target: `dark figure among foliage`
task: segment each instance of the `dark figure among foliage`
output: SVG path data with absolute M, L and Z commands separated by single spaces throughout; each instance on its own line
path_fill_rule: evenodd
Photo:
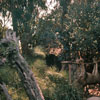
M 58 58 L 58 56 L 56 56 L 53 54 L 48 54 L 50 55 L 46 55 L 46 63 L 47 65 L 52 67 L 54 64 L 60 72 L 61 69 L 61 62 Z

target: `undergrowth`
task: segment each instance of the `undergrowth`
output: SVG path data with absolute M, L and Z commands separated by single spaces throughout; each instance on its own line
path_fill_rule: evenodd
M 82 100 L 82 92 L 79 90 L 75 88 L 71 85 L 69 85 L 68 78 L 68 73 L 65 71 L 60 71 L 58 72 L 56 67 L 55 66 L 49 67 L 46 65 L 45 56 L 43 52 L 41 54 L 41 50 L 38 51 L 37 48 L 36 49 L 38 52 L 38 54 L 34 54 L 33 59 L 28 57 L 28 60 L 27 60 L 30 66 L 30 68 L 33 72 L 35 77 L 36 77 L 37 82 L 38 82 L 41 89 L 45 98 L 45 100 Z M 0 70 L 0 77 L 2 77 L 2 80 L 6 83 L 9 93 L 13 99 L 14 100 L 29 100 L 24 89 L 23 84 L 22 84 L 18 74 L 16 70 L 16 69 L 11 66 L 5 65 L 7 66 L 2 67 Z M 4 96 L 1 94 L 3 99 Z M 40 52 L 40 56 L 39 54 Z

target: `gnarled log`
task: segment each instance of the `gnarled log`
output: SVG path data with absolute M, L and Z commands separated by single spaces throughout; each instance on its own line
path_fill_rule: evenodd
M 29 69 L 29 65 L 28 64 L 20 53 L 18 43 L 18 39 L 16 37 L 16 33 L 11 30 L 9 30 L 6 32 L 6 36 L 5 38 L 1 40 L 1 44 L 5 46 L 7 49 L 5 49 L 9 51 L 7 51 L 8 53 L 8 60 L 15 62 L 16 66 L 17 64 L 16 69 L 18 70 L 21 80 L 22 81 L 25 88 L 26 92 L 29 97 L 30 100 L 44 100 L 43 94 L 42 93 L 39 87 L 38 83 L 37 83 L 32 71 Z

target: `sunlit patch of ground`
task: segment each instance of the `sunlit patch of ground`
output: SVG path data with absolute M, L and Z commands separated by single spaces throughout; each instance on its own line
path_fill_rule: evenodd
M 63 75 L 62 74 L 57 72 L 47 71 L 47 74 L 52 75 L 58 75 L 59 77 L 63 77 Z

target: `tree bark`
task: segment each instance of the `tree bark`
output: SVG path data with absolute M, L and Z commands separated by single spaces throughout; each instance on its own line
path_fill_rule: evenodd
M 16 66 L 17 64 L 16 69 L 18 70 L 20 78 L 21 78 L 21 82 L 22 81 L 25 88 L 27 94 L 30 100 L 44 100 L 44 98 L 39 86 L 38 83 L 37 83 L 32 71 L 29 69 L 29 65 L 28 64 L 20 53 L 19 50 L 18 43 L 18 39 L 16 37 L 16 33 L 11 30 L 8 30 L 6 33 L 6 38 L 1 41 L 2 46 L 3 44 L 5 45 L 6 43 L 6 48 L 10 48 L 8 49 L 6 49 L 8 53 L 8 59 L 11 63 L 11 61 L 15 62 Z
M 6 100 L 12 100 L 11 96 L 9 94 L 5 84 L 3 83 L 1 84 L 0 82 L 0 87 L 1 87 L 6 97 Z
M 32 71 L 29 69 L 29 66 L 25 60 L 21 55 L 22 54 L 17 54 L 16 57 L 15 56 L 13 60 L 15 61 L 15 62 L 17 66 L 17 69 L 20 75 L 21 79 L 24 84 L 24 86 L 28 96 L 29 96 L 30 100 L 44 100 L 44 98 L 40 89 L 38 83 L 37 83 Z

